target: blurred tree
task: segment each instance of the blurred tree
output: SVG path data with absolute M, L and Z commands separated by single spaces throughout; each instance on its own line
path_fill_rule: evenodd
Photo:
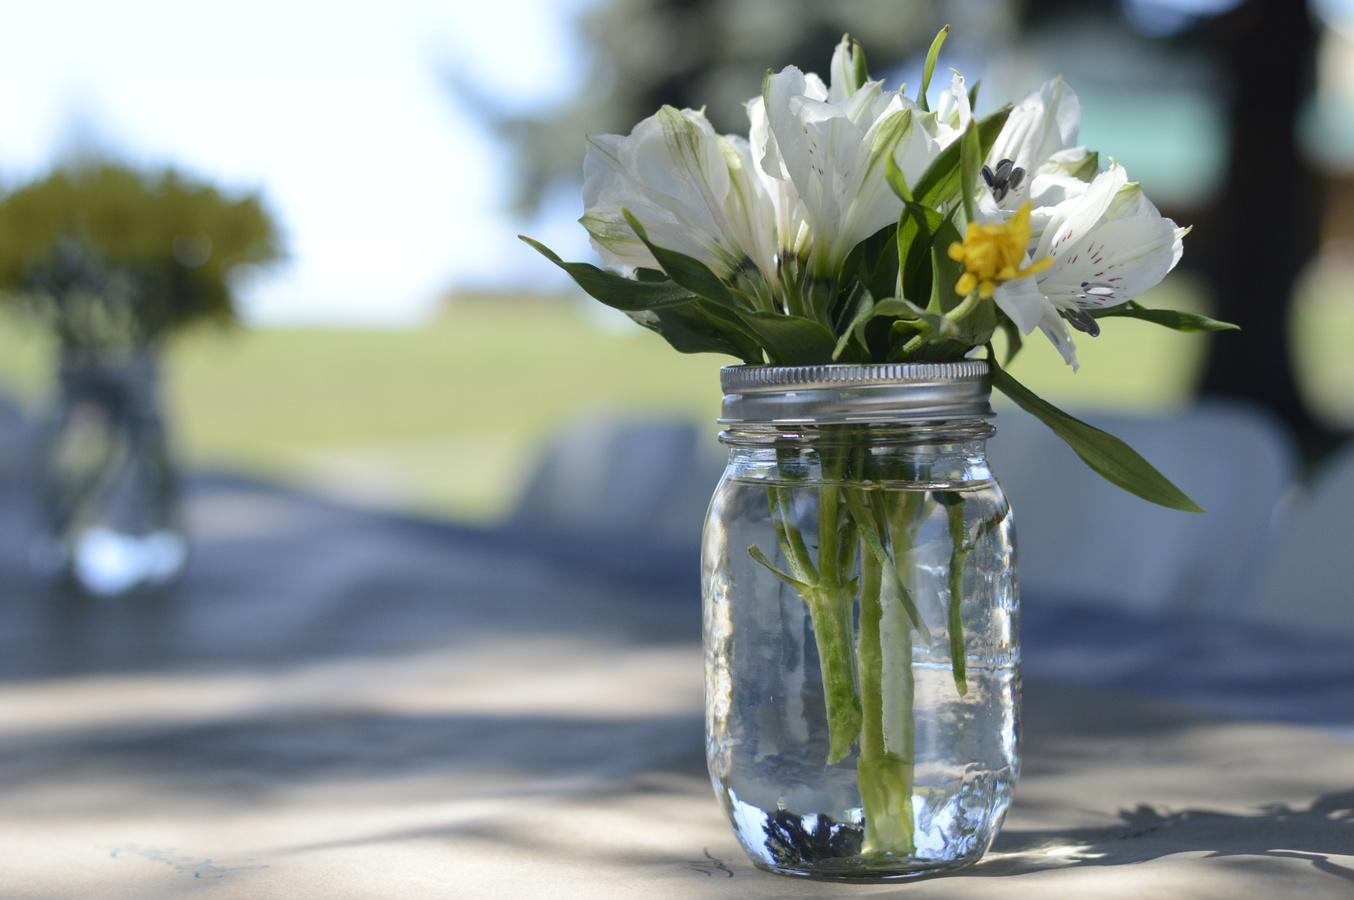
M 109 163 L 82 163 L 23 186 L 0 200 L 0 291 L 49 321 L 66 351 L 94 353 L 143 347 L 196 320 L 235 321 L 233 282 L 243 268 L 273 262 L 281 256 L 276 229 L 257 195 L 231 200 L 210 186 L 189 181 L 172 170 L 151 173 Z
M 1288 334 L 1292 296 L 1299 271 L 1318 254 L 1321 180 L 1298 146 L 1298 116 L 1314 87 L 1317 34 L 1306 4 L 1289 0 L 1248 0 L 1237 9 L 1204 25 L 1199 37 L 1215 48 L 1227 67 L 1231 88 L 1229 104 L 1232 137 L 1226 181 L 1215 203 L 1201 214 L 1193 238 L 1194 267 L 1209 281 L 1217 316 L 1240 325 L 1243 330 L 1212 339 L 1201 391 L 1206 394 L 1236 397 L 1260 403 L 1276 413 L 1294 430 L 1310 462 L 1323 457 L 1343 439 L 1312 415 L 1297 386 Z

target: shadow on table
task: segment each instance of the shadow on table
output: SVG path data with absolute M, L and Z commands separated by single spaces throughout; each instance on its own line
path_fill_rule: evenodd
M 1145 805 L 1119 812 L 1120 825 L 1062 830 L 1003 831 L 995 842 L 992 854 L 970 873 L 975 876 L 1002 877 L 1058 869 L 1132 865 L 1175 854 L 1206 853 L 1208 858 L 1244 857 L 1244 865 L 1259 872 L 1269 861 L 1303 859 L 1320 871 L 1354 883 L 1354 868 L 1333 862 L 1329 856 L 1348 856 L 1354 848 L 1354 789 L 1321 795 L 1305 809 L 1279 805 L 1267 806 L 1251 814 L 1232 814 L 1203 809 L 1164 811 Z

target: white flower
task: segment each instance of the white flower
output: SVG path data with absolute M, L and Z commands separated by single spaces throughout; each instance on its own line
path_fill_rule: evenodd
M 750 261 L 765 274 L 774 271 L 774 225 L 771 206 L 758 179 L 751 175 L 751 155 L 742 139 L 718 137 L 702 112 L 666 107 L 637 124 L 629 136 L 605 135 L 589 137 L 584 166 L 584 216 L 579 220 L 590 233 L 593 245 L 607 264 L 628 267 L 658 267 L 653 257 L 624 219 L 623 207 L 642 223 L 654 245 L 695 257 L 724 278 Z
M 885 180 L 885 162 L 892 153 L 907 178 L 917 178 L 941 147 L 920 121 L 922 111 L 899 92 L 882 91 L 882 82 L 867 82 L 852 92 L 840 81 L 851 73 L 845 42 L 835 52 L 832 65 L 833 83 L 826 88 L 818 77 L 791 66 L 767 78 L 760 104 L 756 100 L 749 102 L 749 114 L 753 121 L 753 154 L 768 177 L 790 182 L 801 207 L 794 216 L 786 209 L 792 197 L 787 189 L 777 201 L 782 246 L 807 250 L 812 272 L 832 278 L 855 245 L 897 219 L 903 207 Z
M 973 115 L 965 79 L 957 70 L 952 70 L 951 85 L 940 93 L 935 106 L 938 139 L 943 147 L 952 141 L 959 138 L 973 119 Z
M 1005 179 L 998 177 L 995 184 L 990 184 L 995 205 L 1005 210 L 1014 210 L 1028 200 L 1036 210 L 1061 202 L 1068 190 L 1077 190 L 1072 174 L 1088 157 L 1086 148 L 1076 143 L 1080 125 L 1080 104 L 1075 92 L 1059 78 L 1050 81 L 1024 98 L 1012 109 L 987 158 L 987 166 L 995 176 L 1002 161 L 1011 160 L 1008 172 L 1020 174 Z M 1037 212 L 1032 222 L 1037 232 L 1040 224 Z
M 1175 266 L 1183 253 L 1183 237 L 1188 232 L 1162 216 L 1136 183 L 1128 182 L 1125 170 L 1116 163 L 1093 180 L 1084 191 L 1046 211 L 1043 233 L 1032 239 L 1031 265 L 1044 267 L 1033 276 L 999 285 L 993 297 L 1000 307 L 1026 335 L 1037 326 L 1055 343 L 1067 362 L 1077 368 L 1075 352 L 1064 318 L 1095 334 L 1099 330 L 1085 310 L 1106 308 L 1125 303 L 1160 282 Z

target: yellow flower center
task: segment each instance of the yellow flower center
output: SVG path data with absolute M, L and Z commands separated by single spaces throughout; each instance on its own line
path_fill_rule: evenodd
M 1001 224 L 981 224 L 970 222 L 962 242 L 953 242 L 948 249 L 949 258 L 964 262 L 965 272 L 958 280 L 955 288 L 957 295 L 966 296 L 976 288 L 982 300 L 990 298 L 999 282 L 1020 278 L 1043 270 L 1052 264 L 1052 258 L 1042 259 L 1022 269 L 1018 267 L 1024 258 L 1030 237 L 1029 223 L 1031 204 L 1026 201 L 1009 221 Z

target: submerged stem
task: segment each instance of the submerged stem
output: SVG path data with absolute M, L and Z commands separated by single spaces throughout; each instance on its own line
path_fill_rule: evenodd
M 950 496 L 946 502 L 951 548 L 951 555 L 948 574 L 949 592 L 948 627 L 951 662 L 957 691 L 963 697 L 967 692 L 965 641 L 962 622 L 963 572 L 969 550 L 965 540 L 965 504 L 962 495 L 957 492 L 945 492 Z
M 911 626 L 899 603 L 885 591 L 884 568 L 895 565 L 899 549 L 895 544 L 884 560 L 861 549 L 860 636 L 858 646 L 863 716 L 857 778 L 866 830 L 865 847 L 869 850 L 905 857 L 915 855 L 913 795 L 915 764 L 915 725 L 913 715 L 915 684 L 913 677 Z M 861 506 L 884 527 L 876 529 L 888 534 L 888 498 L 878 497 Z

